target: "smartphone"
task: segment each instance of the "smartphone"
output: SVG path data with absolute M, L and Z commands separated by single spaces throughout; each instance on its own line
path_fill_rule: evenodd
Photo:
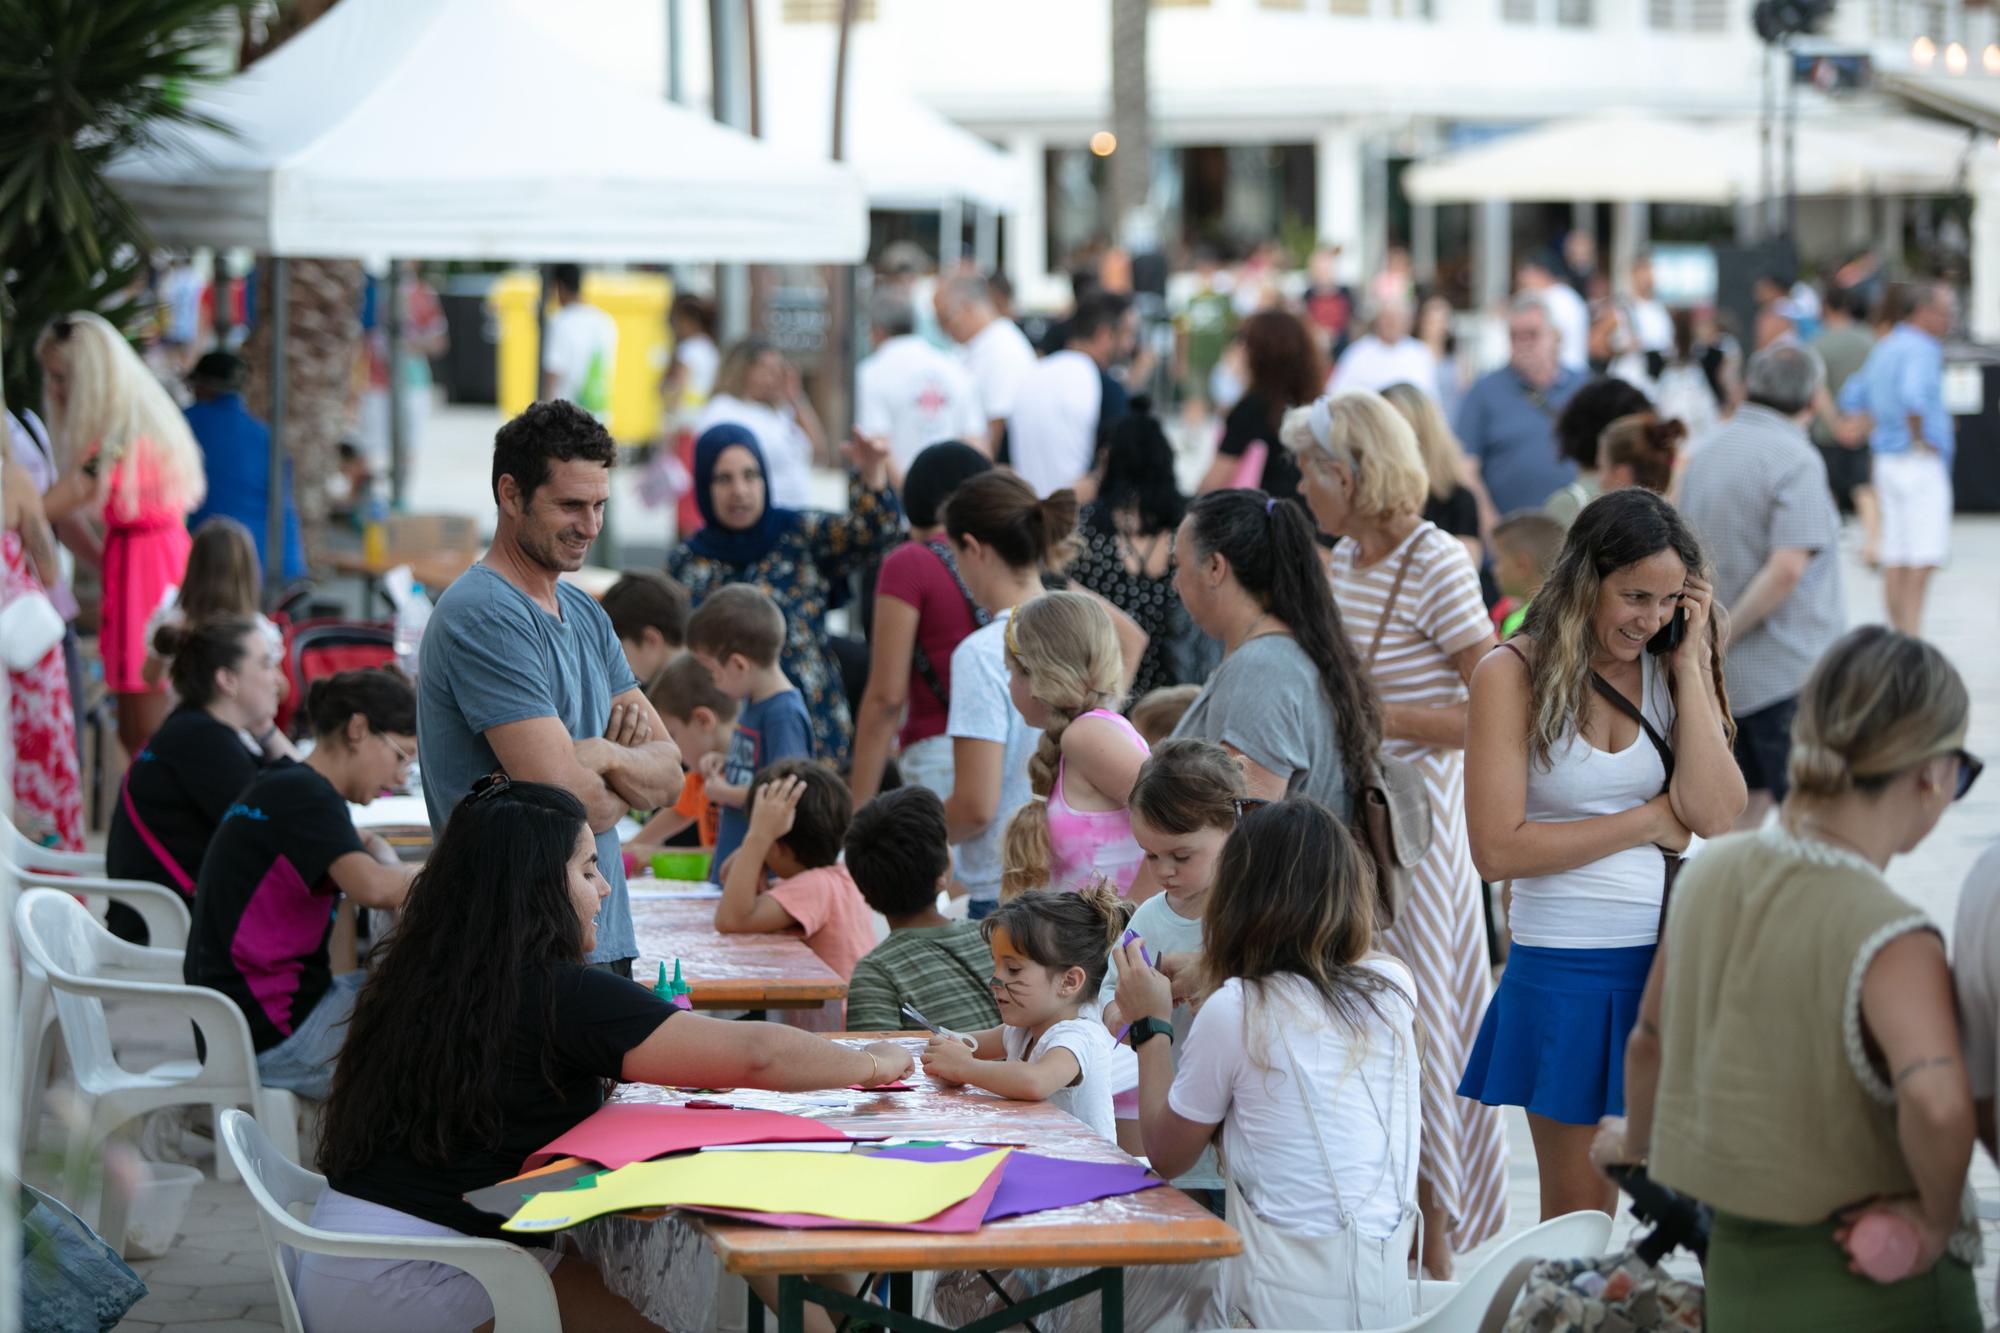
M 1671 620 L 1647 642 L 1646 648 L 1649 653 L 1657 656 L 1669 653 L 1679 647 L 1685 637 L 1687 614 L 1684 608 L 1678 608 Z

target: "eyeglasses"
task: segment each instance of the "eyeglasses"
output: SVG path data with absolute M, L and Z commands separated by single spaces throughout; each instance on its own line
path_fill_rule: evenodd
M 487 800 L 510 788 L 513 782 L 505 773 L 497 772 L 478 778 L 473 784 L 466 799 L 466 804 L 475 804 Z
M 1240 824 L 1246 815 L 1273 803 L 1265 798 L 1232 798 L 1232 804 L 1236 823 Z
M 414 761 L 415 755 L 406 752 L 385 732 L 374 733 L 389 747 L 397 760 L 397 770 L 401 772 L 407 770 Z
M 1951 756 L 1956 758 L 1959 762 L 1957 785 L 1952 800 L 1956 802 L 1965 798 L 1977 781 L 1984 768 L 1984 764 L 1982 760 L 1961 747 L 1951 752 Z

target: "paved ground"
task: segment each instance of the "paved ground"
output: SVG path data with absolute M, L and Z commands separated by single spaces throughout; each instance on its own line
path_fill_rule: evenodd
M 136 1333 L 249 1333 L 277 1328 L 275 1295 L 258 1241 L 253 1212 L 240 1186 L 207 1179 L 199 1187 L 179 1244 L 167 1258 L 135 1264 L 152 1292 L 118 1328 Z M 2000 519 L 1961 519 L 1955 526 L 1956 561 L 1939 582 L 1927 628 L 1965 675 L 1975 701 L 1970 749 L 2000 759 L 2000 632 L 1995 631 L 2000 606 L 1987 572 L 2000 566 Z M 1974 858 L 2000 831 L 2000 781 L 1988 780 L 1968 801 L 1953 809 L 1922 848 L 1891 866 L 1890 878 L 1900 890 L 1949 927 L 1962 879 Z M 462 512 L 486 512 L 465 502 L 464 468 L 484 476 L 492 422 L 490 414 L 455 409 L 439 415 L 413 485 L 412 508 L 444 508 L 453 497 Z M 1533 1224 L 1537 1213 L 1536 1173 L 1524 1117 L 1515 1111 L 1508 1120 L 1513 1150 L 1510 1236 Z M 1880 619 L 1880 582 L 1849 557 L 1846 572 L 1850 617 L 1856 622 Z M 165 1053 L 179 1037 L 170 1031 L 148 1030 L 142 1016 L 126 1016 L 133 1024 L 133 1046 Z M 632 549 L 664 541 L 662 519 L 629 520 Z M 1988 1262 L 1979 1275 L 1982 1295 L 1992 1291 L 2000 1238 L 1988 1228 Z M 2000 1176 L 1982 1153 L 1975 1164 L 1975 1181 L 1986 1194 L 2000 1189 Z

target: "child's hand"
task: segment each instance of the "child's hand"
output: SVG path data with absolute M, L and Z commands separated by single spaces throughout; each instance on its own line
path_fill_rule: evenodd
M 1162 954 L 1157 961 L 1157 968 L 1172 982 L 1172 998 L 1177 1004 L 1191 1000 L 1198 981 L 1199 970 L 1198 966 L 1199 952 L 1190 950 Z
M 695 766 L 697 771 L 703 776 L 705 783 L 723 781 L 726 764 L 726 756 L 720 752 L 711 752 L 699 756 Z
M 1114 1002 L 1122 1017 L 1129 1021 L 1150 1017 L 1165 1021 L 1170 1016 L 1173 1002 L 1172 983 L 1166 975 L 1156 970 L 1146 961 L 1142 942 L 1136 939 L 1116 949 L 1119 972 L 1119 979 Z
M 947 1084 L 960 1085 L 966 1083 L 977 1058 L 974 1052 L 958 1040 L 933 1035 L 926 1045 L 922 1057 L 925 1071 Z
M 786 836 L 793 827 L 796 809 L 805 791 L 805 782 L 796 776 L 787 776 L 775 782 L 765 784 L 758 789 L 748 829 L 749 837 L 760 837 L 775 842 Z

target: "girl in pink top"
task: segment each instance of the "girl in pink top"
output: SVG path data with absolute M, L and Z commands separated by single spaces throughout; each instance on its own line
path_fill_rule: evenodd
M 1153 890 L 1149 880 L 1141 881 L 1144 853 L 1133 837 L 1126 802 L 1150 748 L 1128 721 L 1110 708 L 1122 691 L 1122 657 L 1111 618 L 1093 598 L 1079 592 L 1059 591 L 1038 596 L 1018 609 L 1008 624 L 1006 643 L 1012 700 L 1026 722 L 1042 729 L 1041 741 L 1028 766 L 1034 799 L 1015 816 L 1007 831 L 1003 898 L 1038 886 L 1074 892 L 1099 876 L 1111 882 L 1121 895 L 1143 898 Z
M 182 412 L 114 326 L 97 315 L 79 311 L 55 320 L 35 345 L 44 376 L 45 418 L 67 472 L 43 499 L 52 521 L 76 511 L 101 522 L 104 531 L 99 645 L 107 687 L 116 695 L 120 741 L 128 754 L 136 754 L 165 714 L 165 686 L 143 680 L 145 626 L 170 586 L 180 583 L 191 543 L 185 516 L 199 506 L 206 490 L 202 457 Z

